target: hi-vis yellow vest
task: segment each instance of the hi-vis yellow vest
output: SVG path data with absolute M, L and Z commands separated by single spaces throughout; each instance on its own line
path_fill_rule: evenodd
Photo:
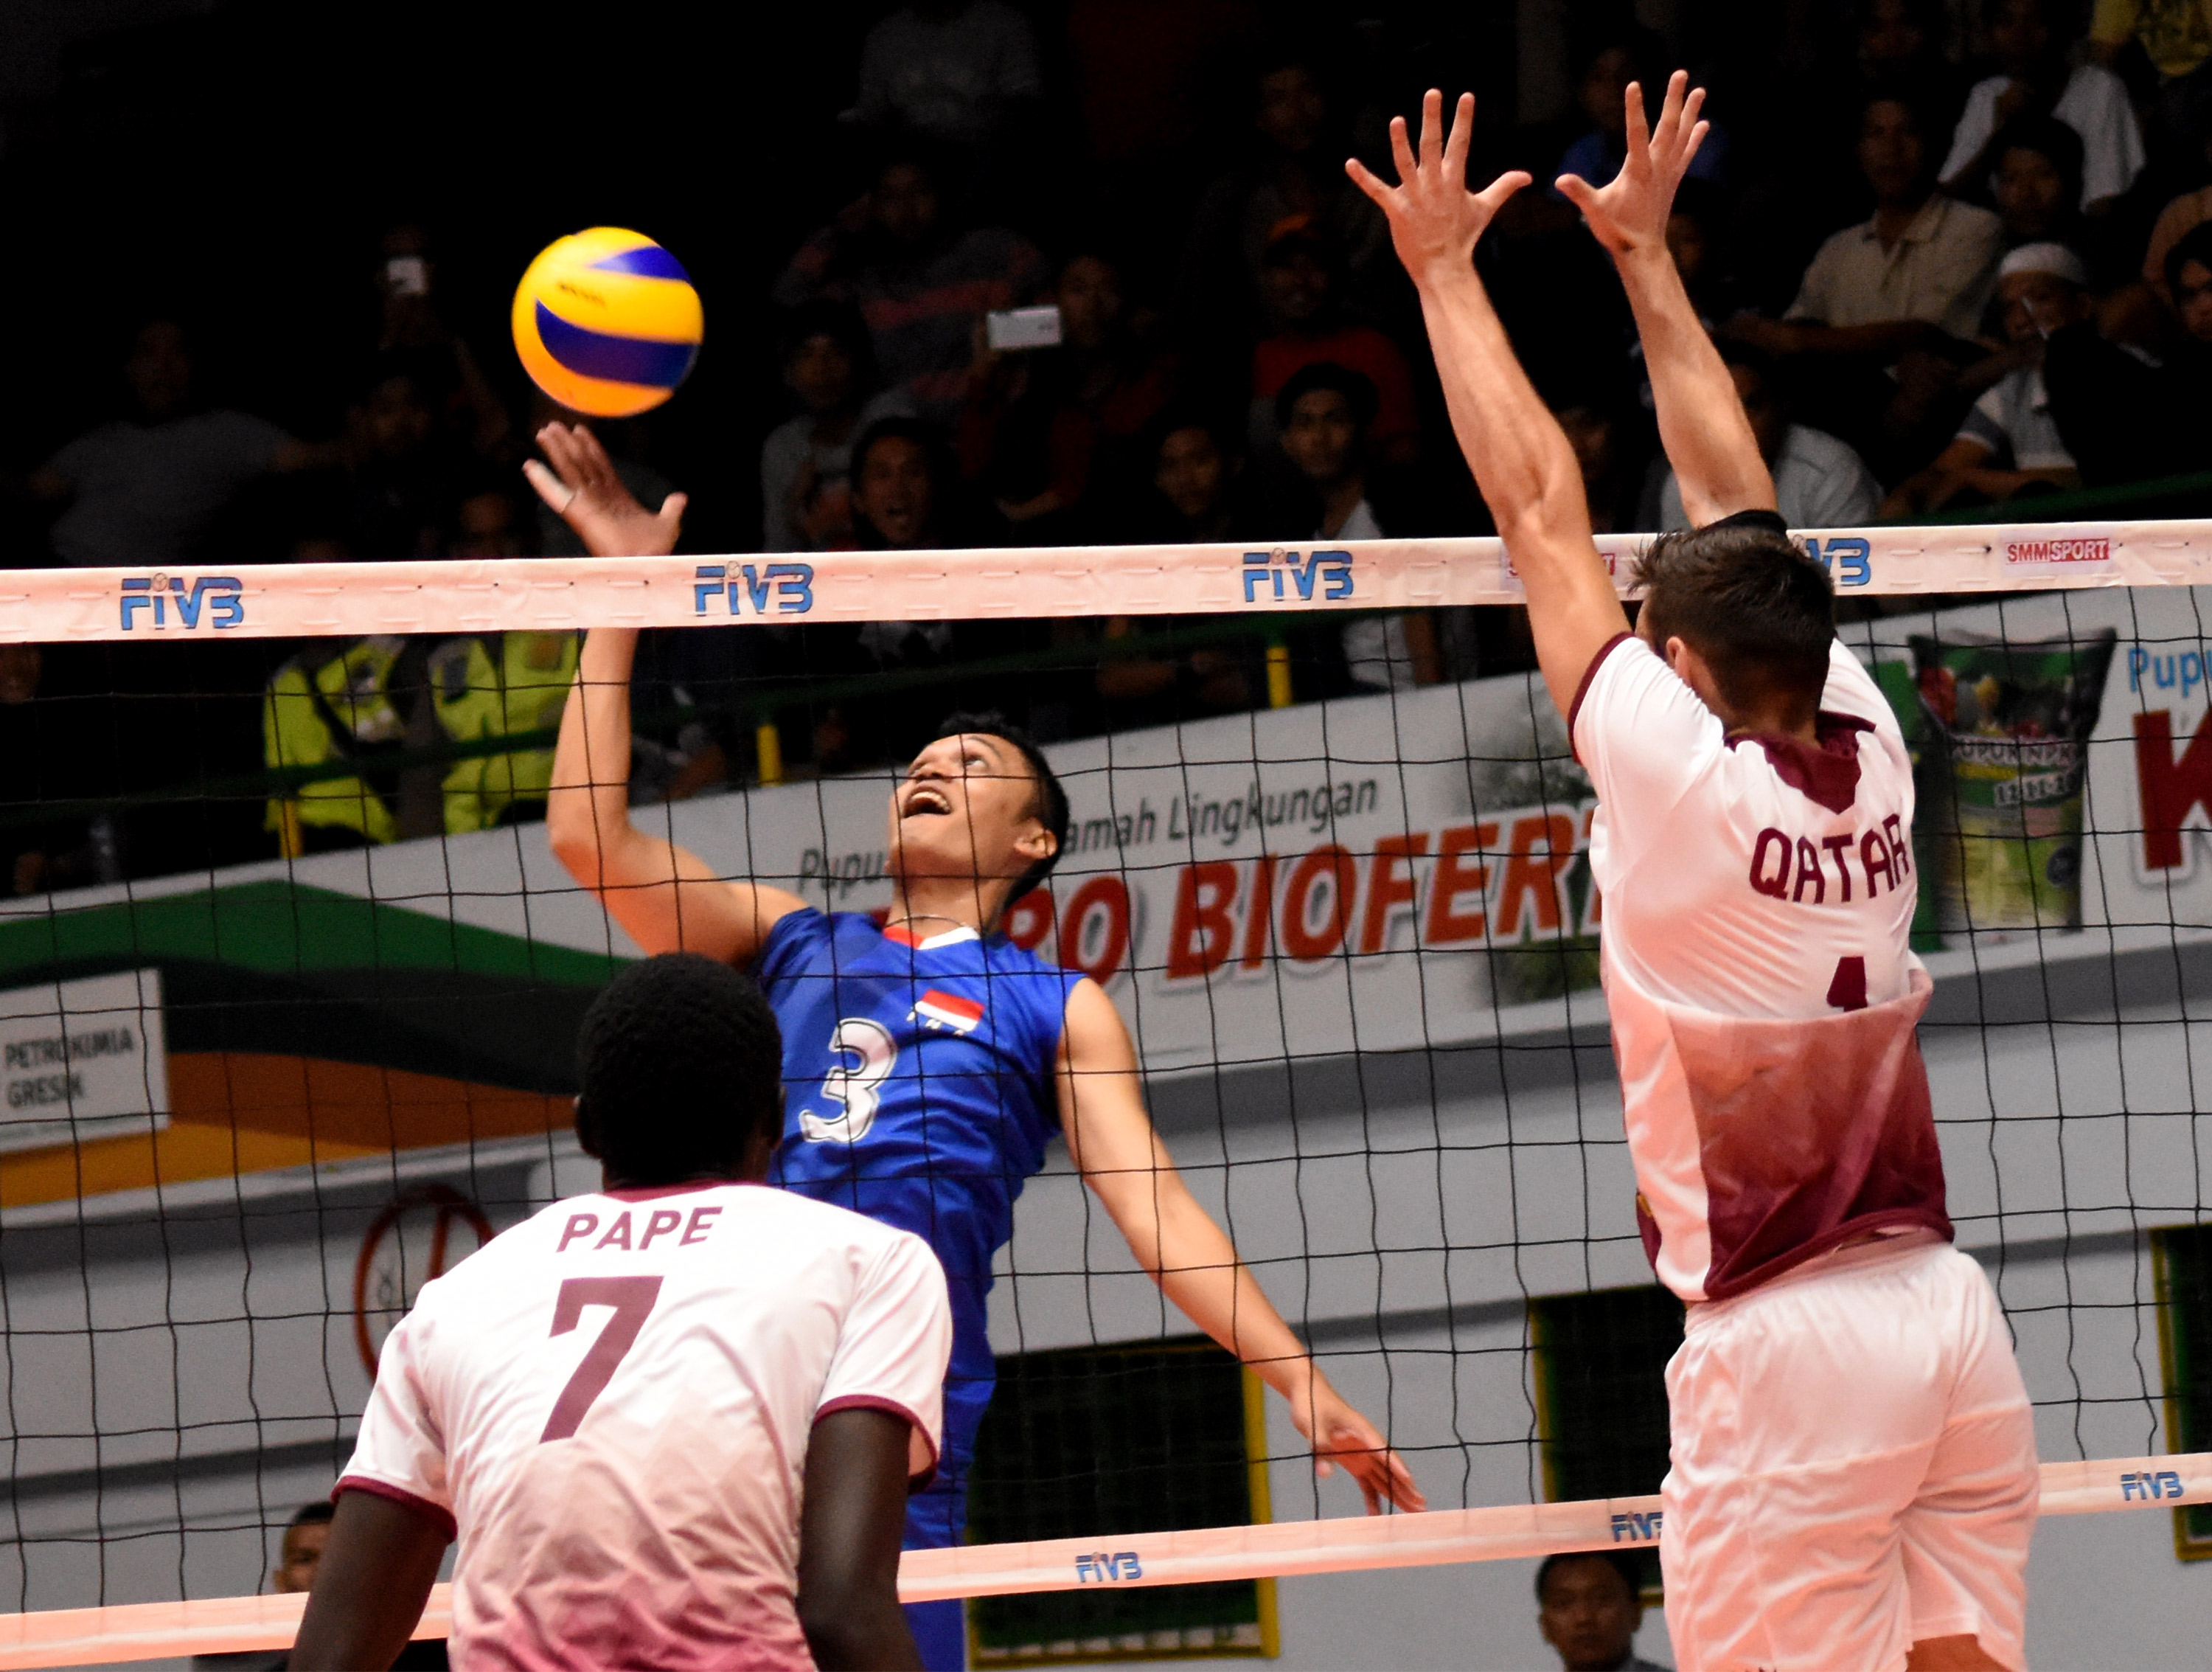
M 556 727 L 580 660 L 580 636 L 572 633 L 509 632 L 498 637 L 499 660 L 495 661 L 485 638 L 453 640 L 434 649 L 430 660 L 430 687 L 442 730 L 454 741 L 471 741 Z M 549 745 L 514 753 L 482 756 L 457 762 L 444 781 L 445 829 L 449 835 L 491 829 L 516 802 L 545 799 L 552 780 L 554 749 Z
M 270 769 L 317 767 L 352 756 L 360 746 L 388 746 L 404 741 L 406 721 L 391 699 L 391 672 L 406 646 L 404 637 L 381 635 L 360 641 L 317 665 L 311 657 L 295 658 L 274 674 L 264 695 L 264 761 Z M 373 843 L 390 842 L 398 834 L 392 811 L 361 776 L 343 775 L 310 781 L 269 802 L 264 824 L 283 836 L 287 854 L 297 854 L 296 825 L 356 830 Z
M 308 657 L 289 663 L 272 678 L 264 698 L 264 757 L 270 768 L 317 766 L 404 741 L 407 724 L 390 693 L 391 678 L 406 642 L 398 636 L 360 640 L 319 665 Z M 488 640 L 473 637 L 450 641 L 432 650 L 428 662 L 432 699 L 441 730 L 451 741 L 474 741 L 556 727 L 579 659 L 580 639 L 574 634 L 511 633 Z M 453 835 L 492 828 L 516 802 L 544 798 L 551 781 L 553 748 L 548 745 L 508 755 L 489 755 L 455 762 L 443 781 L 444 830 Z M 354 830 L 374 844 L 389 842 L 398 834 L 392 810 L 363 777 L 350 775 L 310 782 L 269 803 L 266 827 L 279 832 L 287 854 L 300 852 L 299 825 Z

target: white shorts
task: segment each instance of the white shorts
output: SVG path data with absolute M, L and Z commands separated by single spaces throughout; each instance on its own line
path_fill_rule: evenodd
M 1917 1640 L 1972 1633 L 2003 1665 L 2024 1666 L 2025 1572 L 2039 1492 L 2032 1414 L 1996 1299 L 1978 1263 L 1948 1244 L 1917 1238 L 1848 1247 L 1730 1300 L 1691 1306 L 1684 1344 L 1668 1365 L 1672 1466 L 1664 1484 L 1661 1550 L 1669 1632 L 1682 1672 L 1895 1672 Z

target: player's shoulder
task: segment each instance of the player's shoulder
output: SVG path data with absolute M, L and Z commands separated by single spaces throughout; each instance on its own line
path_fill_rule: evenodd
M 826 1257 L 846 1265 L 857 1274 L 921 1256 L 936 1259 L 926 1241 L 915 1234 L 831 1202 L 767 1185 L 731 1186 L 740 1194 L 732 1204 L 738 1218 L 750 1231 L 802 1260 Z

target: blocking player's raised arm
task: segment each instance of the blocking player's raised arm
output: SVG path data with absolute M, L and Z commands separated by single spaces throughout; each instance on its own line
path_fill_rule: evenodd
M 631 707 L 629 685 L 638 635 L 635 629 L 600 628 L 587 635 L 562 721 L 547 810 L 548 837 L 555 854 L 573 877 L 592 892 L 647 954 L 688 950 L 741 965 L 751 959 L 776 921 L 805 903 L 783 890 L 719 878 L 708 864 L 680 847 L 639 830 L 630 818 Z M 527 460 L 525 472 L 546 504 L 568 521 L 594 556 L 663 555 L 673 550 L 686 499 L 672 494 L 658 514 L 647 513 L 629 493 L 604 451 L 586 429 L 550 423 L 538 438 L 554 467 Z
M 1705 90 L 1688 88 L 1686 73 L 1677 70 L 1670 80 L 1656 129 L 1647 126 L 1641 87 L 1632 82 L 1625 91 L 1627 153 L 1614 180 L 1599 188 L 1572 174 L 1560 177 L 1557 188 L 1579 208 L 1592 234 L 1612 256 L 1632 307 L 1654 392 L 1662 447 L 1676 474 L 1691 526 L 1702 526 L 1743 511 L 1776 508 L 1775 488 L 1729 370 L 1696 313 L 1665 240 L 1674 198 L 1709 129 L 1700 119 Z
M 1561 714 L 1568 712 L 1584 672 L 1601 648 L 1627 629 L 1626 614 L 1592 540 L 1588 507 L 1580 473 L 1567 440 L 1526 377 L 1472 263 L 1474 246 L 1497 210 L 1530 179 L 1518 171 L 1502 176 L 1480 194 L 1466 189 L 1467 157 L 1474 108 L 1472 95 L 1462 95 L 1448 139 L 1443 133 L 1442 95 L 1432 88 L 1425 97 L 1418 162 L 1403 119 L 1393 119 L 1390 135 L 1401 184 L 1389 187 L 1354 159 L 1346 171 L 1388 216 L 1398 254 L 1417 289 L 1455 433 L 1526 589 L 1540 666 Z

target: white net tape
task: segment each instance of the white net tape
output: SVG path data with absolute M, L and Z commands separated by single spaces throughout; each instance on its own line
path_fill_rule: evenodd
M 1137 546 L 840 553 L 811 558 L 763 556 L 448 561 L 140 571 L 88 569 L 0 572 L 0 641 L 125 641 L 212 635 L 285 636 L 792 623 L 1337 611 L 1520 604 L 1524 597 L 1502 542 L 1492 538 L 1357 542 L 1334 547 Z M 1801 535 L 1828 566 L 1840 597 L 2183 584 L 2212 581 L 2212 523 L 2161 521 L 1809 531 Z M 1651 536 L 1601 536 L 1598 543 L 1626 591 L 1632 560 Z
M 1660 1499 L 1642 1497 L 1197 1529 L 908 1552 L 901 1560 L 900 1595 L 908 1603 L 978 1596 L 1198 1583 L 1538 1557 L 1559 1552 L 1655 1544 L 1661 1527 Z M 0 1669 L 75 1665 L 289 1647 L 307 1599 L 294 1594 L 144 1604 L 0 1616 Z M 2052 1516 L 2212 1503 L 2212 1453 L 2044 1463 L 2040 1513 Z M 435 1586 L 415 1637 L 443 1639 L 450 1630 L 450 1586 Z

